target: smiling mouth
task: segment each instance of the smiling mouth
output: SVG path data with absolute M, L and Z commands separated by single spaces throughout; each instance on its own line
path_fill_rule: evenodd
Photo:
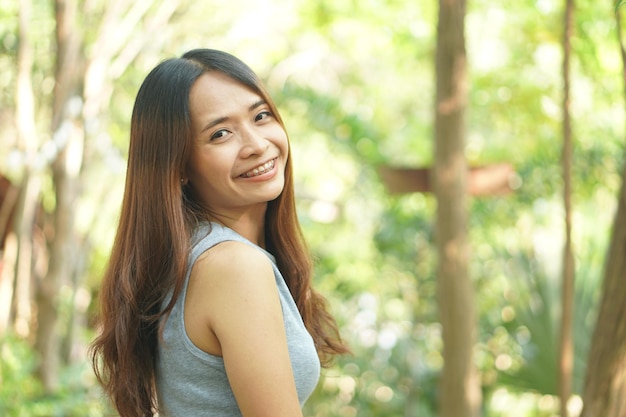
M 275 158 L 239 176 L 245 178 L 250 178 L 258 176 L 268 172 L 272 170 L 275 166 L 276 158 Z

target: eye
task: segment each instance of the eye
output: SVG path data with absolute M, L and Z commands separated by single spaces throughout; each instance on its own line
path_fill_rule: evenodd
M 256 115 L 255 120 L 256 122 L 261 121 L 268 118 L 272 116 L 272 113 L 269 111 L 263 111 Z
M 227 130 L 224 129 L 216 131 L 210 138 L 212 140 L 217 140 L 223 138 L 229 133 Z

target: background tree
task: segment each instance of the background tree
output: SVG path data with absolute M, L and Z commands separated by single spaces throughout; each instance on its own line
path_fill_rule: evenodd
M 602 296 L 589 354 L 583 396 L 584 406 L 581 417 L 616 417 L 626 414 L 626 292 L 624 288 L 626 276 L 626 163 L 623 161 L 620 192 L 619 190 L 618 201 L 604 272 Z M 624 99 L 626 100 L 626 51 L 623 41 L 619 7 L 622 2 L 618 2 L 615 11 L 618 44 L 621 51 Z
M 465 131 L 464 114 L 467 103 L 467 59 L 465 49 L 464 25 L 466 5 L 465 0 L 440 0 L 439 5 L 436 58 L 435 138 L 434 192 L 437 200 L 435 239 L 437 250 L 437 279 L 438 309 L 443 332 L 443 358 L 444 362 L 439 389 L 439 404 L 442 417 L 465 416 L 478 416 L 481 403 L 480 385 L 473 360 L 473 348 L 476 338 L 475 332 L 474 291 L 469 272 L 467 181 L 467 165 L 465 155 Z
M 574 251 L 572 245 L 572 166 L 573 144 L 570 110 L 571 39 L 572 35 L 574 7 L 574 0 L 566 0 L 565 5 L 563 39 L 563 100 L 562 104 L 563 118 L 563 145 L 562 156 L 565 241 L 563 249 L 563 257 L 561 295 L 561 325 L 559 353 L 560 360 L 559 367 L 559 392 L 561 417 L 569 416 L 568 407 L 568 401 L 571 396 L 574 354 L 573 329 L 573 309 L 575 277 Z
M 17 199 L 15 213 L 11 236 L 7 241 L 8 248 L 2 253 L 7 255 L 4 264 L 7 271 L 2 280 L 9 280 L 13 282 L 12 298 L 3 307 L 9 310 L 4 315 L 7 319 L 12 309 L 15 329 L 21 335 L 28 336 L 31 319 L 31 298 L 33 251 L 36 211 L 40 189 L 40 173 L 36 164 L 37 160 L 38 136 L 36 128 L 36 108 L 31 76 L 35 53 L 29 29 L 33 3 L 29 0 L 19 0 L 18 31 L 20 41 L 17 53 L 17 67 L 15 97 L 15 121 L 17 141 L 18 145 L 24 153 L 25 162 Z
M 72 353 L 85 344 L 76 339 L 77 325 L 85 325 L 86 308 L 77 295 L 84 293 L 84 270 L 88 261 L 90 247 L 88 234 L 77 229 L 80 199 L 93 172 L 83 169 L 86 157 L 88 166 L 98 155 L 96 137 L 103 138 L 102 134 L 95 129 L 102 120 L 112 92 L 112 83 L 117 73 L 124 71 L 145 43 L 154 39 L 147 36 L 130 39 L 133 30 L 143 26 L 147 32 L 167 23 L 179 2 L 143 2 L 132 5 L 121 2 L 101 2 L 85 3 L 74 0 L 55 0 L 52 4 L 54 14 L 45 21 L 54 23 L 54 64 L 49 76 L 54 86 L 49 97 L 45 95 L 35 96 L 32 90 L 32 73 L 47 69 L 35 66 L 34 52 L 31 42 L 33 3 L 29 0 L 21 0 L 19 11 L 19 39 L 16 99 L 16 124 L 23 155 L 22 177 L 13 231 L 17 238 L 16 260 L 4 259 L 8 270 L 15 270 L 15 289 L 12 302 L 14 307 L 13 326 L 20 334 L 27 335 L 35 328 L 34 346 L 39 358 L 38 374 L 46 392 L 54 392 L 58 389 L 60 365 L 76 357 Z M 51 207 L 41 226 L 45 234 L 39 236 L 34 217 L 42 200 L 41 178 L 49 178 Z M 36 122 L 35 112 L 50 121 L 49 129 L 37 132 L 43 125 Z M 34 316 L 30 313 L 32 305 L 36 307 Z M 64 287 L 70 290 L 65 294 L 60 293 Z M 37 293 L 35 299 L 31 299 L 31 292 Z M 47 99 L 53 104 L 47 108 Z
M 56 0 L 54 4 L 55 20 L 56 61 L 54 67 L 54 77 L 55 83 L 53 91 L 50 135 L 56 146 L 56 153 L 50 162 L 51 175 L 54 192 L 55 208 L 51 216 L 46 219 L 50 231 L 47 236 L 49 259 L 46 273 L 36 285 L 36 300 L 37 310 L 35 347 L 40 359 L 39 372 L 40 378 L 47 392 L 53 392 L 58 388 L 60 367 L 62 362 L 61 336 L 72 328 L 62 330 L 59 322 L 61 305 L 60 292 L 62 285 L 70 285 L 74 292 L 77 288 L 77 281 L 79 263 L 72 258 L 80 253 L 75 230 L 76 206 L 80 193 L 79 186 L 83 155 L 85 135 L 80 117 L 82 74 L 81 48 L 84 42 L 82 31 L 76 29 L 76 23 L 78 3 L 74 0 Z

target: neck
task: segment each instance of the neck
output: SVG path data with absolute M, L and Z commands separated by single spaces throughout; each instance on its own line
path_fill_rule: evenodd
M 211 213 L 210 220 L 217 222 L 233 230 L 243 237 L 247 239 L 251 242 L 263 248 L 265 247 L 265 220 L 266 204 L 262 210 L 248 210 L 237 213 Z

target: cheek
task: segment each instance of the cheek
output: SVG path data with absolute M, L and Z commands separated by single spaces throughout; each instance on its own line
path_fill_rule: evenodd
M 279 140 L 277 141 L 277 145 L 285 155 L 285 159 L 287 159 L 289 155 L 290 151 L 290 146 L 287 135 L 284 131 L 281 131 L 281 134 L 278 136 Z
M 189 161 L 188 168 L 189 176 L 191 181 L 196 183 L 201 179 L 202 175 L 202 171 L 201 169 L 202 165 L 197 159 L 193 158 Z
M 215 162 L 211 158 L 207 158 L 206 155 L 195 155 L 189 162 L 189 172 L 190 180 L 197 186 L 202 188 L 206 186 L 207 182 L 210 182 L 212 177 L 216 175 Z

